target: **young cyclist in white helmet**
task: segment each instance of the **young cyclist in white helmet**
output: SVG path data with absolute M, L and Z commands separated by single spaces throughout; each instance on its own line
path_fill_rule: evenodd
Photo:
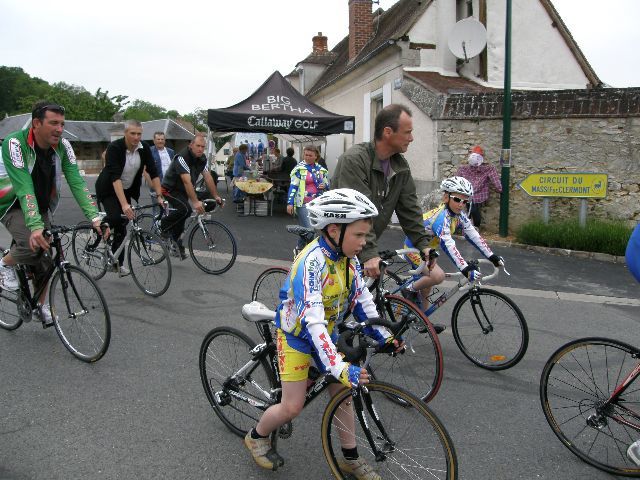
M 271 446 L 269 435 L 282 425 L 297 417 L 304 405 L 309 368 L 312 363 L 322 372 L 328 371 L 341 382 L 329 386 L 330 395 L 334 395 L 342 388 L 368 383 L 367 371 L 344 361 L 334 348 L 337 337 L 336 324 L 341 322 L 348 308 L 357 321 L 378 317 L 373 298 L 362 280 L 360 264 L 356 256 L 363 248 L 374 217 L 378 214 L 376 207 L 365 196 L 354 190 L 345 188 L 326 192 L 307 204 L 311 226 L 321 231 L 321 235 L 305 247 L 296 258 L 280 293 L 281 303 L 278 308 L 276 317 L 279 369 L 282 382 L 282 398 L 280 403 L 267 409 L 257 424 L 245 437 L 245 444 L 259 466 L 269 469 L 282 465 L 284 461 Z M 340 463 L 341 470 L 360 480 L 377 480 L 381 478 L 358 454 L 354 433 L 344 430 L 340 435 L 344 459 Z M 389 333 L 380 327 L 366 327 L 372 329 L 368 332 L 383 345 L 391 340 Z M 342 413 L 346 426 L 354 421 L 352 409 Z M 404 347 L 393 340 L 398 350 Z
M 467 179 L 457 176 L 453 176 L 442 181 L 441 188 L 443 193 L 442 202 L 438 207 L 427 212 L 423 216 L 425 230 L 433 237 L 429 246 L 433 248 L 438 247 L 449 256 L 459 270 L 471 281 L 480 278 L 480 272 L 473 266 L 467 263 L 457 248 L 453 236 L 454 232 L 461 229 L 466 239 L 497 267 L 504 260 L 493 253 L 483 238 L 473 226 L 466 212 L 466 207 L 470 204 L 473 193 L 473 187 Z M 424 303 L 428 297 L 432 287 L 443 282 L 446 274 L 434 260 L 428 269 L 424 270 L 421 278 L 408 285 L 408 292 L 420 292 Z M 407 259 L 416 267 L 420 262 L 420 257 L 416 255 L 408 255 Z M 438 334 L 446 328 L 442 325 L 433 324 Z M 405 241 L 405 247 L 414 247 L 407 237 Z

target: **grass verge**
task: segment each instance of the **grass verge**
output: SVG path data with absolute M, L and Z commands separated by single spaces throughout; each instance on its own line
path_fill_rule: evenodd
M 516 233 L 517 242 L 525 244 L 584 251 L 604 253 L 620 256 L 624 255 L 626 246 L 633 228 L 621 221 L 613 221 L 591 220 L 587 222 L 585 227 L 580 227 L 578 220 L 567 220 L 562 222 L 545 224 L 540 220 L 536 220 L 523 225 Z

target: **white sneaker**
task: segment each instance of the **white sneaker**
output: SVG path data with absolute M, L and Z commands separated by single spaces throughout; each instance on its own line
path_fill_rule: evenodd
M 51 312 L 49 304 L 43 304 L 39 306 L 37 311 L 39 319 L 42 321 L 44 327 L 46 328 L 50 327 L 54 325 L 54 319 Z
M 2 280 L 2 284 L 0 286 L 5 289 L 11 291 L 16 291 L 19 286 L 18 280 L 16 275 L 14 267 L 2 265 L 0 263 L 0 276 Z
M 129 275 L 130 273 L 129 269 L 125 267 L 122 265 L 123 266 L 119 266 L 119 275 L 122 276 L 120 277 Z
M 627 455 L 629 459 L 635 463 L 635 465 L 640 466 L 640 440 L 637 440 L 628 447 L 627 451 Z

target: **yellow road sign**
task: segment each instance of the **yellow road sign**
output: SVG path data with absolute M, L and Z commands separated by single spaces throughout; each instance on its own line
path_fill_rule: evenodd
M 549 173 L 537 173 L 528 175 L 519 185 L 529 196 L 553 197 L 603 198 L 606 197 L 607 189 L 608 175 L 596 173 L 563 173 L 551 172 Z

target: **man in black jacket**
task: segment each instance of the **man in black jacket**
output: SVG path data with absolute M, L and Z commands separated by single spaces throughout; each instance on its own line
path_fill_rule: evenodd
M 125 124 L 124 137 L 110 143 L 107 148 L 105 165 L 96 182 L 96 195 L 106 212 L 105 220 L 113 229 L 113 240 L 112 249 L 115 253 L 125 237 L 127 221 L 121 218 L 122 213 L 130 220 L 134 218 L 134 212 L 130 204 L 132 199 L 138 201 L 140 192 L 142 174 L 145 167 L 151 179 L 152 187 L 158 196 L 157 201 L 161 206 L 164 201 L 161 191 L 161 187 L 155 163 L 149 147 L 141 141 L 142 133 L 142 124 L 136 120 L 127 120 Z M 128 273 L 122 266 L 124 259 L 124 250 L 119 257 L 119 273 L 123 275 Z
M 200 175 L 204 177 L 204 182 L 210 194 L 220 206 L 223 202 L 219 195 L 212 175 L 208 167 L 207 157 L 204 153 L 206 148 L 206 139 L 204 134 L 197 133 L 187 148 L 175 156 L 165 173 L 162 183 L 162 188 L 173 210 L 161 221 L 162 234 L 166 237 L 171 235 L 178 246 L 181 259 L 186 259 L 186 254 L 181 239 L 185 223 L 192 210 L 189 201 L 199 215 L 205 212 L 204 205 L 197 195 L 195 188 L 196 183 Z

